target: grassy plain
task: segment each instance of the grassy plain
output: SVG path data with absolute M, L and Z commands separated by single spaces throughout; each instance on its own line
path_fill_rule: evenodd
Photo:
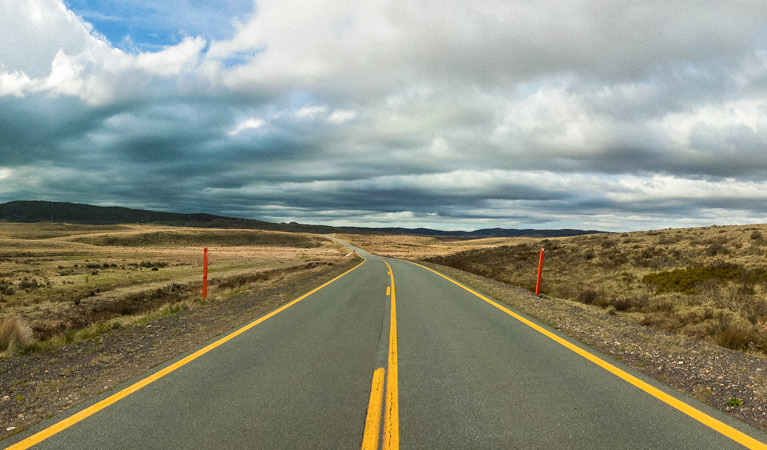
M 382 256 L 405 259 L 422 259 L 437 256 L 444 256 L 463 251 L 479 249 L 488 249 L 506 245 L 512 245 L 538 242 L 540 239 L 530 238 L 493 238 L 473 239 L 447 238 L 411 235 L 337 234 L 338 238 L 371 252 Z
M 331 241 L 313 235 L 252 230 L 202 229 L 139 225 L 96 226 L 64 224 L 21 224 L 0 222 L 0 342 L 4 333 L 18 336 L 23 341 L 25 332 L 36 342 L 73 339 L 76 334 L 98 333 L 101 327 L 117 327 L 158 314 L 166 314 L 201 303 L 203 248 L 209 247 L 209 301 L 220 300 L 256 284 L 268 283 L 294 272 L 325 264 L 333 264 L 343 258 L 348 251 Z M 7 337 L 0 345 L 0 353 L 11 344 Z M 29 342 L 16 342 L 17 347 L 26 347 Z
M 540 247 L 545 247 L 542 293 L 552 298 L 571 300 L 601 308 L 624 319 L 706 341 L 728 348 L 763 354 L 767 353 L 767 225 L 747 225 L 661 230 L 548 239 L 506 239 L 451 241 L 422 237 L 376 236 L 346 237 L 350 242 L 380 254 L 400 257 L 410 252 L 411 257 L 449 266 L 534 291 Z

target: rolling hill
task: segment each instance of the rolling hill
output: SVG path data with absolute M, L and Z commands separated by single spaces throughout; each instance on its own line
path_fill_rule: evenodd
M 106 207 L 77 203 L 38 201 L 11 201 L 0 205 L 0 220 L 10 222 L 33 223 L 41 222 L 89 224 L 97 225 L 118 224 L 155 224 L 190 227 L 254 229 L 293 232 L 324 233 L 401 234 L 456 238 L 517 237 L 538 237 L 543 238 L 573 236 L 600 233 L 600 231 L 567 229 L 555 230 L 513 229 L 494 228 L 471 231 L 445 231 L 426 228 L 396 228 L 335 227 L 323 225 L 310 225 L 295 223 L 275 223 L 256 220 L 197 213 L 189 214 L 152 211 L 113 206 Z

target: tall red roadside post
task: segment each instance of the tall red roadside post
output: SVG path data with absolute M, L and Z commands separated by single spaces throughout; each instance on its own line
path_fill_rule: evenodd
M 540 294 L 540 288 L 542 271 L 544 255 L 544 249 L 543 246 L 540 250 L 540 254 L 539 261 L 537 277 L 536 288 L 535 294 L 538 295 Z
M 206 300 L 207 294 L 207 287 L 208 265 L 208 248 L 204 248 L 203 269 L 203 277 L 202 298 Z

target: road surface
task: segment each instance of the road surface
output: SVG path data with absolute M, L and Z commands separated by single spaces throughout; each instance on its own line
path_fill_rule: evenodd
M 690 449 L 765 448 L 765 434 L 657 384 L 627 368 L 561 336 L 421 266 L 404 261 L 381 258 L 356 249 L 367 261 L 327 285 L 191 354 L 185 356 L 1 443 L 11 448 L 92 449 L 356 449 L 360 448 L 473 449 L 542 448 L 551 449 Z

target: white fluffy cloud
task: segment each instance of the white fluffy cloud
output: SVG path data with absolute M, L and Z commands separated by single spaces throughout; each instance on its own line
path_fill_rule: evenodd
M 90 104 L 104 104 L 117 99 L 145 93 L 148 84 L 155 77 L 167 78 L 177 76 L 195 69 L 202 52 L 207 43 L 203 38 L 187 38 L 178 44 L 153 53 L 128 54 L 114 47 L 89 24 L 67 9 L 60 0 L 24 0 L 19 2 L 8 1 L 0 2 L 0 39 L 4 44 L 0 49 L 0 95 L 21 96 L 28 93 L 43 92 L 53 96 L 63 95 L 77 97 Z

